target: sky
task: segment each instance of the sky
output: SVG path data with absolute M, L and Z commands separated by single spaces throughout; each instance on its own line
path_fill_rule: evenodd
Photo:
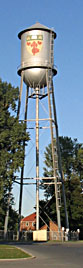
M 83 116 L 83 0 L 43 0 L 41 1 L 35 0 L 28 1 L 30 0 L 13 0 L 15 1 L 7 0 L 1 0 L 0 3 L 0 78 L 4 81 L 10 82 L 15 87 L 20 87 L 20 78 L 17 74 L 17 68 L 21 62 L 21 43 L 18 38 L 18 34 L 21 30 L 25 29 L 34 24 L 38 22 L 50 28 L 54 28 L 57 34 L 57 37 L 55 41 L 54 58 L 58 71 L 57 75 L 54 79 L 55 97 L 57 113 L 59 132 L 59 136 L 68 136 L 72 138 L 72 139 L 77 138 L 78 142 L 83 143 L 83 122 L 82 124 Z M 24 187 L 23 196 L 22 214 L 25 216 L 32 212 L 35 204 L 35 190 L 33 186 Z M 14 187 L 15 203 L 15 209 L 18 209 L 19 195 L 19 188 L 16 184 Z M 26 162 L 25 172 L 25 176 L 28 176 L 27 171 L 27 164 Z M 34 137 L 30 146 L 34 147 L 33 142 L 35 145 Z M 42 149 L 40 149 L 40 160 L 42 157 Z M 30 169 L 34 171 L 34 166 Z M 31 160 L 30 155 L 29 164 Z M 31 147 L 29 150 L 32 151 Z

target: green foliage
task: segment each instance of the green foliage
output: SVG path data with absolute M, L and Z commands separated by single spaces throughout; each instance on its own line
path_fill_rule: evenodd
M 74 230 L 78 228 L 82 229 L 83 219 L 83 196 L 82 192 L 83 172 L 83 145 L 78 143 L 77 139 L 72 140 L 71 138 L 67 137 L 59 137 L 61 155 L 62 165 L 63 170 L 64 174 L 64 182 L 66 194 L 67 208 L 68 212 L 70 229 L 74 229 Z M 44 190 L 44 194 L 46 198 L 45 202 L 50 199 L 49 206 L 50 207 L 47 206 L 48 213 L 51 216 L 52 220 L 56 220 L 56 212 L 55 201 L 53 198 L 54 189 L 54 185 L 48 186 L 43 184 L 43 180 L 42 182 L 42 187 Z M 44 153 L 45 159 L 44 164 L 45 162 L 44 171 L 44 176 L 48 177 L 53 176 L 53 168 L 52 155 L 52 151 L 51 144 L 49 144 Z M 61 197 L 62 201 L 61 212 L 61 222 L 62 226 L 65 226 L 65 218 L 63 200 L 62 191 L 62 187 L 61 190 Z
M 18 215 L 17 211 L 13 210 L 12 207 L 13 206 L 10 206 L 9 217 L 8 226 L 8 230 L 10 230 L 11 232 L 11 230 L 15 232 L 17 232 L 18 228 Z
M 49 201 L 45 200 L 40 200 L 39 205 L 40 211 L 39 226 L 41 227 L 45 224 L 47 224 L 48 230 L 49 232 L 49 221 L 50 219 L 55 221 L 57 222 L 56 207 L 55 198 L 53 194 L 53 197 L 48 200 Z
M 8 193 L 12 188 L 12 184 L 15 178 L 15 173 L 20 170 L 21 167 L 23 167 L 24 157 L 25 157 L 24 150 L 24 143 L 26 145 L 30 138 L 28 133 L 26 133 L 26 126 L 24 122 L 19 122 L 16 113 L 17 109 L 18 99 L 19 89 L 14 87 L 9 83 L 5 83 L 0 80 L 0 212 L 4 217 L 4 212 L 3 203 L 4 201 L 6 207 L 7 203 L 7 197 Z
M 50 143 L 47 148 L 46 146 L 46 149 L 44 153 L 45 158 L 44 163 L 45 163 L 45 167 L 43 168 L 44 172 L 44 176 L 47 177 L 52 177 L 53 175 L 53 168 L 52 153 L 52 147 Z M 47 198 L 52 196 L 54 191 L 54 187 L 52 186 L 48 187 L 48 191 L 47 189 L 47 185 L 44 185 L 42 180 L 42 189 L 43 187 L 45 191 L 44 194 L 46 197 Z M 46 180 L 46 182 L 51 182 L 51 180 Z

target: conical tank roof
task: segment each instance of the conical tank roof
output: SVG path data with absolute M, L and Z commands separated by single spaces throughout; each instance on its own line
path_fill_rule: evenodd
M 51 30 L 54 34 L 54 38 L 56 38 L 56 34 L 53 29 L 51 29 L 43 25 L 38 22 L 36 22 L 36 23 L 28 28 L 23 30 L 20 32 L 19 31 L 18 38 L 21 39 L 21 36 L 24 32 L 32 30 L 36 29 L 34 30 L 39 30 L 40 29 L 41 30 L 50 32 Z

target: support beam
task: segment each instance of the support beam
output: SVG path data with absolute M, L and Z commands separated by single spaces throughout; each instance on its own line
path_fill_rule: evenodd
M 47 83 L 48 97 L 49 114 L 50 120 L 51 118 L 50 123 L 51 136 L 52 150 L 53 165 L 53 166 L 55 181 L 54 179 L 55 185 L 55 190 L 56 204 L 57 217 L 58 227 L 59 233 L 61 230 L 61 224 L 60 215 L 60 211 L 58 199 L 57 183 L 56 170 L 55 158 L 54 143 L 53 131 L 52 122 L 52 112 L 51 107 L 50 92 L 50 88 L 49 75 L 49 71 L 48 69 L 46 75 L 47 79 Z
M 36 97 L 36 179 L 37 177 L 36 184 L 36 230 L 39 230 L 39 100 L 38 93 L 38 89 L 36 89 L 37 94 Z

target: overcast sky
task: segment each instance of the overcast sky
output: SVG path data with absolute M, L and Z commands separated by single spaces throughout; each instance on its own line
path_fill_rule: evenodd
M 64 136 L 68 136 L 72 138 L 72 139 L 77 138 L 79 142 L 83 142 L 83 76 L 83 0 L 41 0 L 43 1 L 34 0 L 28 1 L 30 0 L 13 0 L 15 1 L 7 0 L 1 0 L 0 3 L 0 78 L 4 81 L 10 82 L 14 86 L 20 86 L 20 78 L 17 74 L 17 68 L 21 61 L 21 45 L 17 35 L 21 30 L 25 29 L 34 24 L 38 21 L 42 24 L 50 28 L 53 27 L 57 34 L 57 38 L 55 41 L 55 65 L 57 65 L 58 73 L 54 81 L 57 113 L 59 129 L 59 134 Z M 29 195 L 25 188 L 25 192 L 24 196 L 28 195 L 25 201 L 24 197 L 23 209 L 22 211 L 25 216 L 32 211 L 33 206 L 30 200 L 32 189 L 31 189 Z M 16 199 L 18 204 L 18 190 L 17 192 Z M 29 202 L 29 206 L 27 207 L 27 202 Z M 35 198 L 34 201 L 35 204 Z

